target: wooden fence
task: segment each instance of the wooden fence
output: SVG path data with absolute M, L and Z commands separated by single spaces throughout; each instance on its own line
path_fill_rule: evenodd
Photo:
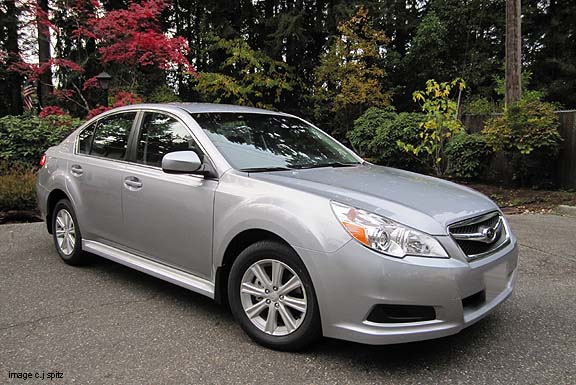
M 576 189 L 576 110 L 569 110 L 567 111 L 557 111 L 560 122 L 560 127 L 559 131 L 563 139 L 559 155 L 556 166 L 556 182 L 560 188 L 569 189 Z M 471 133 L 476 133 L 481 131 L 484 127 L 484 121 L 492 116 L 488 115 L 464 115 L 462 119 L 467 131 Z M 501 170 L 505 173 L 506 166 L 502 164 Z

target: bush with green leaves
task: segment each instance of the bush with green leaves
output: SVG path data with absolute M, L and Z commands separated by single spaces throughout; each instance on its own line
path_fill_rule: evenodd
M 0 163 L 0 211 L 31 211 L 36 209 L 36 191 L 35 187 L 36 177 L 34 173 L 31 169 L 20 166 L 10 165 L 6 163 Z
M 397 113 L 390 107 L 382 109 L 373 107 L 368 109 L 362 116 L 355 121 L 353 130 L 349 131 L 347 136 L 354 147 L 362 156 L 375 163 L 390 166 L 418 170 L 420 165 L 415 157 L 407 153 L 398 145 L 398 141 L 415 144 L 419 142 L 419 126 L 425 119 L 425 115 L 418 113 Z
M 452 138 L 448 143 L 445 150 L 445 154 L 448 162 L 448 167 L 447 169 L 449 174 L 459 178 L 466 179 L 478 178 L 485 172 L 488 167 L 488 163 L 493 152 L 483 136 L 479 134 L 460 133 Z
M 493 118 L 487 121 L 482 132 L 490 146 L 496 151 L 503 151 L 512 167 L 514 180 L 521 185 L 529 185 L 539 187 L 550 183 L 553 178 L 553 168 L 554 162 L 558 155 L 560 144 L 562 140 L 558 130 L 560 123 L 553 104 L 542 101 L 539 93 L 529 92 L 521 100 L 506 109 L 504 115 Z
M 446 144 L 452 137 L 462 131 L 463 127 L 458 115 L 458 107 L 452 96 L 454 90 L 464 91 L 466 84 L 463 79 L 457 78 L 452 81 L 439 83 L 433 79 L 427 80 L 425 90 L 413 92 L 413 101 L 421 103 L 421 111 L 426 114 L 426 120 L 420 124 L 419 140 L 417 144 L 409 143 L 399 140 L 398 144 L 408 153 L 415 155 L 418 159 L 438 176 L 442 176 L 446 170 L 446 163 L 444 159 L 444 152 Z
M 81 121 L 73 118 L 68 115 L 53 115 L 42 118 L 32 115 L 23 115 L 19 116 L 7 116 L 0 118 L 0 160 L 12 164 L 16 163 L 28 167 L 32 167 L 36 166 L 43 152 L 49 147 L 59 143 L 77 127 L 81 124 Z

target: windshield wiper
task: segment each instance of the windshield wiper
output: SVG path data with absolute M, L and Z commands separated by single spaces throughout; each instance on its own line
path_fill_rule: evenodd
M 327 163 L 305 164 L 298 165 L 294 165 L 291 167 L 298 169 L 323 168 L 321 167 L 349 167 L 358 165 L 361 163 L 353 163 L 331 162 L 327 162 Z
M 240 169 L 240 171 L 247 172 L 258 172 L 277 171 L 284 171 L 291 170 L 291 168 L 285 167 L 253 167 L 251 168 L 246 168 Z

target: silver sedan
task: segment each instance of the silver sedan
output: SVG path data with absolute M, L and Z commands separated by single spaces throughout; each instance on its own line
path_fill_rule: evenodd
M 517 271 L 517 242 L 503 214 L 491 200 L 472 190 L 443 180 L 368 163 L 327 134 L 297 116 L 246 107 L 191 103 L 134 105 L 111 110 L 88 121 L 57 146 L 48 149 L 42 158 L 37 184 L 38 202 L 60 257 L 71 266 L 86 262 L 87 251 L 184 287 L 229 305 L 240 326 L 253 339 L 266 347 L 283 350 L 300 350 L 321 335 L 370 344 L 390 344 L 452 335 L 484 317 L 512 293 Z

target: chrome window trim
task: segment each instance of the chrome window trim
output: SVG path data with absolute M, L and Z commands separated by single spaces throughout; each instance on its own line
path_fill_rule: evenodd
M 146 165 L 141 164 L 129 161 L 125 161 L 123 162 L 130 166 L 140 167 L 144 168 L 161 172 L 165 174 L 166 174 L 161 167 Z M 179 174 L 171 174 L 173 175 L 177 175 L 194 177 L 194 178 L 206 180 L 206 179 L 211 180 L 219 180 L 218 176 L 214 177 L 204 177 L 203 175 L 197 174 L 192 174 L 183 173 Z M 214 168 L 214 166 L 211 167 Z
M 97 156 L 89 154 L 82 154 L 78 152 L 79 140 L 80 134 L 87 129 L 96 125 L 102 120 L 115 115 L 123 113 L 129 113 L 134 112 L 136 113 L 131 130 L 128 135 L 128 141 L 138 119 L 138 113 L 141 111 L 138 109 L 126 109 L 128 110 L 114 111 L 110 112 L 103 116 L 92 121 L 87 122 L 85 126 L 78 130 L 74 139 L 75 142 L 73 154 L 76 155 L 94 158 L 128 163 L 127 161 Z
M 73 155 L 78 156 L 120 163 L 128 165 L 163 171 L 161 167 L 146 165 L 127 160 L 113 159 L 90 154 L 83 154 L 78 152 L 79 140 L 80 134 L 87 129 L 96 125 L 102 120 L 118 114 L 125 113 L 135 112 L 136 114 L 132 128 L 129 134 L 139 134 L 143 116 L 145 112 L 158 113 L 165 114 L 177 120 L 182 124 L 192 137 L 210 163 L 213 170 L 217 171 L 214 162 L 202 144 L 188 125 L 173 113 L 159 109 L 145 108 L 141 109 L 128 109 L 109 113 L 91 122 L 87 122 L 86 126 L 81 128 L 76 134 Z M 184 175 L 188 175 L 200 179 L 207 179 L 203 176 L 194 174 L 181 174 Z M 218 180 L 220 176 L 216 175 L 216 176 L 209 179 L 213 180 Z M 139 138 L 135 138 L 136 142 Z

